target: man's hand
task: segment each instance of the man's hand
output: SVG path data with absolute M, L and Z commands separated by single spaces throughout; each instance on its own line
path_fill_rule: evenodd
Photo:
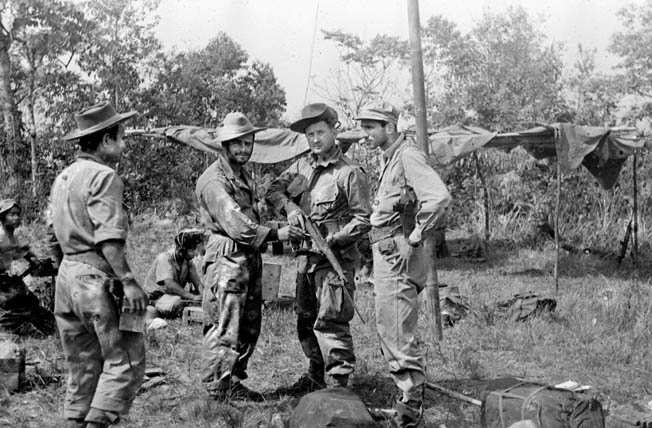
M 303 229 L 294 225 L 291 225 L 280 228 L 277 232 L 279 241 L 286 241 L 290 240 L 297 241 L 304 239 L 305 233 Z
M 191 300 L 194 302 L 201 303 L 202 301 L 202 296 L 200 295 L 194 295 Z
M 123 282 L 123 288 L 124 298 L 127 302 L 132 311 L 142 311 L 146 310 L 148 299 L 146 294 L 138 284 L 133 279 L 128 281 Z
M 407 238 L 404 238 L 395 240 L 399 242 L 399 253 L 400 257 L 399 262 L 401 270 L 407 269 L 408 262 L 414 251 L 414 250 L 419 244 L 418 242 L 414 242 Z
M 335 234 L 333 233 L 329 233 L 325 238 L 325 242 L 330 246 L 328 247 L 336 248 L 338 245 L 338 240 Z
M 293 210 L 295 211 L 290 212 L 287 216 L 288 221 L 290 225 L 294 226 L 301 227 L 302 230 L 306 230 L 305 229 L 304 215 L 302 211 L 298 209 Z

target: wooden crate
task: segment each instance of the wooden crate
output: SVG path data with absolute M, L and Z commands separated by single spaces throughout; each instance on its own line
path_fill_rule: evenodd
M 182 315 L 182 322 L 185 326 L 191 323 L 203 323 L 204 317 L 203 311 L 201 307 L 193 306 L 189 306 L 184 308 Z
M 25 350 L 20 346 L 12 342 L 4 342 L 0 345 L 7 347 L 5 350 L 12 348 L 7 352 L 3 352 L 0 361 L 0 384 L 10 392 L 16 391 L 24 380 L 25 372 Z
M 281 264 L 270 262 L 263 262 L 262 281 L 262 301 L 273 301 L 277 300 L 279 292 L 280 283 L 282 268 Z

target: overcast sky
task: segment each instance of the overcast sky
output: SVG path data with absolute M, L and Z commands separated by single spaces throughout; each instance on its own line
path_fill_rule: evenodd
M 251 57 L 271 64 L 279 82 L 287 92 L 287 118 L 296 118 L 303 104 L 309 73 L 313 32 L 316 24 L 317 32 L 312 59 L 312 75 L 315 81 L 323 82 L 337 66 L 337 53 L 332 42 L 324 40 L 319 30 L 338 30 L 356 34 L 366 41 L 378 34 L 395 35 L 408 40 L 407 0 L 162 0 L 159 12 L 161 20 L 157 33 L 165 48 L 178 51 L 201 48 L 220 31 L 225 32 L 248 52 Z M 615 14 L 626 2 L 617 0 L 419 0 L 421 22 L 425 23 L 430 16 L 439 14 L 457 24 L 464 33 L 480 20 L 484 11 L 499 12 L 511 5 L 521 5 L 526 9 L 550 41 L 563 42 L 565 46 L 564 61 L 572 64 L 579 42 L 585 49 L 597 48 L 596 61 L 600 70 L 607 73 L 617 60 L 607 50 L 611 34 L 621 29 Z M 307 102 L 320 100 L 309 86 Z M 644 0 L 633 0 L 638 4 Z

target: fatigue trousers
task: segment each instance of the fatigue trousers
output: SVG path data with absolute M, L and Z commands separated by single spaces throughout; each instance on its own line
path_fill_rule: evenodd
M 204 291 L 202 304 L 204 315 L 204 334 L 202 346 L 202 381 L 209 392 L 227 388 L 232 380 L 243 380 L 248 377 L 246 371 L 249 359 L 253 353 L 260 333 L 262 314 L 262 261 L 259 250 L 239 250 L 219 257 L 215 261 L 204 266 Z
M 110 290 L 110 279 L 107 274 L 87 264 L 64 259 L 60 266 L 56 282 L 55 305 L 55 315 L 68 368 L 67 387 L 64 408 L 64 416 L 69 419 L 83 419 L 95 422 L 115 421 L 119 415 L 128 411 L 142 382 L 145 371 L 145 346 L 143 333 L 119 331 L 119 307 Z
M 326 373 L 326 383 L 331 383 L 333 375 L 349 375 L 354 371 L 355 361 L 353 342 L 349 324 L 354 314 L 353 300 L 354 292 L 354 269 L 352 263 L 342 263 L 349 284 L 344 284 L 329 263 L 323 259 L 309 260 L 304 256 L 300 257 L 296 288 L 297 333 L 304 353 L 310 362 L 309 375 L 319 377 Z
M 376 320 L 382 353 L 389 365 L 390 373 L 395 383 L 402 392 L 404 401 L 413 400 L 421 401 L 425 379 L 425 367 L 424 360 L 417 347 L 416 334 L 418 323 L 418 310 L 419 306 L 418 295 L 425 287 L 427 271 L 427 258 L 423 245 L 413 249 L 406 267 L 402 267 L 400 261 L 400 247 L 408 244 L 404 236 L 394 236 L 373 244 L 374 277 Z

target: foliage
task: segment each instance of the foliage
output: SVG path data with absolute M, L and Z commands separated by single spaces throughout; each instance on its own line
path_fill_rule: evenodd
M 322 96 L 330 100 L 343 115 L 340 119 L 345 126 L 350 127 L 354 123 L 353 119 L 366 104 L 381 99 L 390 99 L 400 97 L 402 93 L 397 90 L 401 67 L 407 59 L 408 49 L 407 42 L 395 37 L 379 34 L 366 44 L 356 35 L 345 33 L 340 30 L 334 31 L 322 30 L 325 40 L 332 40 L 337 48 L 342 65 L 322 84 L 317 86 L 317 92 Z

